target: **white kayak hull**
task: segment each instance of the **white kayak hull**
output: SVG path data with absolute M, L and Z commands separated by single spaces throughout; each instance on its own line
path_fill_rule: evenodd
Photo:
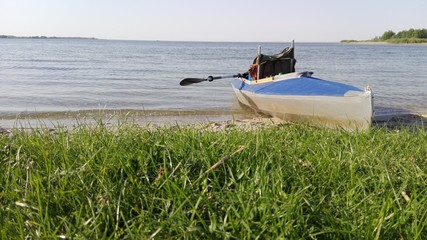
M 349 91 L 344 96 L 328 96 L 306 95 L 290 95 L 264 94 L 251 91 L 247 91 L 243 88 L 238 88 L 233 86 L 237 99 L 243 104 L 257 111 L 265 114 L 271 116 L 294 122 L 302 122 L 317 125 L 335 128 L 343 128 L 349 130 L 364 130 L 369 128 L 372 122 L 373 116 L 373 96 L 371 90 L 366 90 L 362 92 Z

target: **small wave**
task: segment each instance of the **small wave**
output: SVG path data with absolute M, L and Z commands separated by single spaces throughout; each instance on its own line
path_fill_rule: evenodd
M 38 70 L 55 71 L 71 71 L 80 70 L 84 70 L 83 68 L 73 67 L 53 67 L 35 66 L 16 66 L 12 68 L 14 69 L 18 69 L 33 70 Z

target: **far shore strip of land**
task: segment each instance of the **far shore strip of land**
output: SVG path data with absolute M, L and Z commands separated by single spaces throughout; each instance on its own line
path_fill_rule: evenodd
M 382 41 L 341 41 L 340 43 L 346 44 L 350 44 L 373 45 L 427 45 L 427 43 L 393 43 Z
M 395 42 L 379 41 L 361 40 L 341 40 L 340 43 L 347 44 L 358 44 L 377 45 L 427 45 L 427 42 Z

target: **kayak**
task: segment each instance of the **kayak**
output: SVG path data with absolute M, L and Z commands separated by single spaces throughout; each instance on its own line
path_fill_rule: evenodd
M 247 72 L 241 74 L 203 78 L 185 78 L 180 83 L 181 87 L 197 83 L 227 78 L 232 78 L 232 86 L 239 102 L 261 113 L 286 120 L 349 130 L 364 130 L 369 128 L 373 120 L 374 114 L 372 90 L 368 87 L 363 89 L 350 85 L 333 81 L 313 77 L 313 72 L 295 72 L 296 60 L 294 56 L 294 41 L 291 46 L 284 49 L 279 53 L 271 55 L 261 54 L 261 47 L 258 48 L 258 53 Z
M 320 79 L 312 76 L 313 72 L 290 72 L 292 73 L 280 74 L 256 80 L 252 80 L 242 77 L 237 77 L 232 80 L 232 86 L 239 102 L 257 111 L 270 116 L 294 122 L 299 122 L 336 128 L 343 128 L 349 130 L 365 130 L 371 125 L 373 117 L 373 96 L 371 88 L 361 89 L 354 86 L 337 82 Z

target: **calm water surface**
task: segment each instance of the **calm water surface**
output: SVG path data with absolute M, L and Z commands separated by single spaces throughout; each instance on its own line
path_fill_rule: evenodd
M 263 53 L 268 54 L 278 53 L 290 43 L 224 43 L 202 42 L 125 41 L 73 39 L 0 39 L 0 116 L 37 112 L 60 112 L 113 109 L 191 111 L 203 111 L 230 110 L 235 104 L 234 94 L 228 79 L 179 87 L 179 81 L 188 77 L 197 77 L 204 78 L 210 75 L 227 75 L 245 72 L 256 54 L 258 45 L 262 45 Z M 427 45 L 374 45 L 327 43 L 296 43 L 296 47 L 297 71 L 313 71 L 316 77 L 350 84 L 363 88 L 368 85 L 372 87 L 375 95 L 375 107 L 387 107 L 408 109 L 427 114 Z

